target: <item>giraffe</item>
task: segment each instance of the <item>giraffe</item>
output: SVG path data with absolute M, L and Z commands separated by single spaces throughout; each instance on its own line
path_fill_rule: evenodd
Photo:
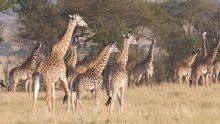
M 213 74 L 213 62 L 215 58 L 218 51 L 219 46 L 220 42 L 220 40 L 219 40 L 216 45 L 215 45 L 210 53 L 200 62 L 196 65 L 195 71 L 193 77 L 193 82 L 195 85 L 196 88 L 198 85 L 198 81 L 201 75 L 203 79 L 202 80 L 202 84 L 204 85 L 208 85 L 206 84 L 207 82 L 206 80 L 205 82 L 203 75 L 205 75 L 208 79 L 208 83 L 210 87 L 212 72 Z
M 70 72 L 69 75 L 69 80 L 73 81 L 77 75 L 78 75 L 85 72 L 87 70 L 93 66 L 94 66 L 94 65 L 100 58 L 101 56 L 102 58 L 102 53 L 100 53 L 96 58 L 91 60 L 89 59 L 90 57 L 90 55 L 86 56 L 82 61 L 76 63 L 75 68 L 75 69 Z
M 31 93 L 32 89 L 32 74 L 33 74 L 36 67 L 36 63 L 39 52 L 41 47 L 41 43 L 38 43 L 35 48 L 34 48 L 30 57 L 21 65 L 12 69 L 9 73 L 9 78 L 8 91 L 14 90 L 12 91 L 15 92 L 16 92 L 16 87 L 19 81 L 24 80 L 25 80 L 25 91 L 27 92 L 28 83 L 29 85 L 29 94 Z
M 108 101 L 107 101 L 106 105 L 111 105 L 111 114 L 114 108 L 114 104 L 116 96 L 118 95 L 118 99 L 120 104 L 120 110 L 119 108 L 120 113 L 123 112 L 124 100 L 124 95 L 125 89 L 128 83 L 128 79 L 126 65 L 127 65 L 128 57 L 129 45 L 132 44 L 136 44 L 136 40 L 129 32 L 128 34 L 123 40 L 123 44 L 120 50 L 119 56 L 118 56 L 116 64 L 115 64 L 111 70 L 109 75 L 109 79 L 106 85 L 106 89 L 108 97 Z
M 132 74 L 134 78 L 133 82 L 133 86 L 136 86 L 134 85 L 139 84 L 139 82 L 142 76 L 145 75 L 146 75 L 145 82 L 146 80 L 150 83 L 150 87 L 152 87 L 152 80 L 154 79 L 152 79 L 154 67 L 153 62 L 153 53 L 154 47 L 156 40 L 156 38 L 152 39 L 152 42 L 147 56 L 144 61 L 143 61 L 135 66 L 134 71 L 133 69 Z
M 89 91 L 93 93 L 94 93 L 95 97 L 96 108 L 98 105 L 97 100 L 99 88 L 102 82 L 102 72 L 105 67 L 107 63 L 111 53 L 115 51 L 113 50 L 116 49 L 116 45 L 114 44 L 110 45 L 108 45 L 102 49 L 101 54 L 100 56 L 99 54 L 99 60 L 89 69 L 83 73 L 79 74 L 75 79 L 73 83 L 73 92 L 76 92 L 75 101 L 75 110 L 77 109 L 78 103 L 82 108 L 84 110 L 83 106 L 81 102 L 81 99 L 82 95 L 85 91 Z M 67 96 L 65 95 L 63 100 L 66 101 Z
M 64 87 L 65 93 L 68 97 L 67 107 L 69 112 L 69 104 L 70 92 L 68 86 L 66 74 L 66 66 L 64 61 L 64 57 L 70 44 L 73 32 L 76 26 L 81 26 L 88 27 L 85 21 L 77 14 L 74 15 L 69 15 L 70 18 L 66 32 L 61 40 L 54 45 L 51 52 L 50 56 L 44 59 L 36 70 L 36 71 L 33 77 L 34 81 L 34 92 L 33 96 L 34 100 L 33 107 L 34 113 L 36 109 L 36 107 L 37 97 L 39 89 L 39 78 L 42 77 L 42 80 L 46 88 L 46 101 L 48 105 L 49 109 L 50 112 L 54 112 L 55 106 L 55 84 L 59 79 Z
M 182 77 L 185 76 L 186 78 L 186 82 L 188 87 L 190 82 L 189 81 L 189 80 L 191 76 L 191 70 L 192 72 L 191 66 L 195 60 L 197 55 L 197 53 L 195 53 L 191 55 L 184 60 L 183 61 L 183 62 L 178 65 L 177 72 L 179 86 L 180 85 L 182 84 Z

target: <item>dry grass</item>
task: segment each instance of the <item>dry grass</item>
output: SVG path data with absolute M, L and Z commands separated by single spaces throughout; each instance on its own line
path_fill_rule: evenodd
M 70 112 L 66 112 L 66 106 L 62 105 L 62 99 L 64 92 L 62 91 L 57 91 L 56 110 L 54 115 L 48 112 L 47 105 L 44 99 L 45 93 L 41 92 L 38 99 L 37 108 L 37 112 L 32 114 L 32 97 L 29 97 L 28 94 L 22 93 L 17 93 L 15 94 L 3 92 L 0 93 L 0 123 L 15 123 L 19 124 L 28 123 L 28 124 L 35 123 L 39 124 L 48 123 L 89 123 L 93 124 L 98 123 L 102 124 L 107 123 L 112 123 L 141 124 L 145 123 L 154 124 L 220 124 L 220 85 L 214 85 L 210 87 L 199 87 L 198 89 L 182 87 L 172 84 L 164 84 L 159 86 L 155 86 L 153 89 L 147 88 L 127 89 L 126 92 L 125 111 L 123 115 L 118 115 L 117 112 L 111 116 L 110 115 L 109 108 L 105 107 L 104 105 L 107 99 L 105 92 L 102 92 L 101 97 L 101 105 L 98 111 L 95 111 L 95 105 L 93 97 L 88 93 L 88 95 L 84 96 L 82 101 L 86 110 L 85 114 L 79 109 L 79 113 Z M 116 110 L 119 109 L 117 105 Z

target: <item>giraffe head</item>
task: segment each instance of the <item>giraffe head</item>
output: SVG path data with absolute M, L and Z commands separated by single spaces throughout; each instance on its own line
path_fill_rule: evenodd
M 119 51 L 116 45 L 116 43 L 115 43 L 111 45 L 110 44 L 110 48 L 111 52 L 118 52 Z
M 127 35 L 123 35 L 123 36 L 128 43 L 129 44 L 137 44 L 137 40 L 136 39 L 132 34 L 131 32 L 127 32 L 129 33 Z
M 73 15 L 69 15 L 70 19 L 72 19 L 73 23 L 75 21 L 77 26 L 89 27 L 88 26 L 86 22 L 85 22 L 79 14 L 75 14 Z
M 39 53 L 41 46 L 41 42 L 39 42 L 39 44 L 38 42 L 36 46 L 33 50 L 32 53 L 32 57 L 36 59 Z
M 207 32 L 203 32 L 202 36 L 205 40 Z

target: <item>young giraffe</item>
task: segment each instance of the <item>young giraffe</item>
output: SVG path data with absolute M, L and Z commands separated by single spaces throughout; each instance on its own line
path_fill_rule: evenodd
M 106 65 L 110 56 L 110 55 L 115 48 L 116 47 L 114 43 L 113 45 L 107 45 L 101 52 L 102 55 L 101 55 L 99 59 L 94 65 L 94 66 L 89 69 L 85 72 L 78 75 L 74 81 L 73 84 L 73 91 L 76 92 L 75 105 L 75 110 L 77 109 L 78 103 L 82 108 L 84 110 L 83 106 L 81 102 L 81 99 L 83 92 L 88 91 L 93 92 L 94 90 L 95 96 L 96 106 L 98 105 L 97 100 L 99 88 L 102 82 L 102 72 Z M 65 102 L 67 97 L 67 96 L 65 94 L 64 99 Z
M 211 79 L 213 68 L 213 62 L 215 58 L 218 51 L 219 46 L 220 42 L 220 39 L 218 42 L 212 50 L 201 62 L 196 65 L 196 68 L 194 73 L 193 82 L 197 88 L 198 84 L 198 81 L 201 75 L 203 79 L 202 78 L 203 83 L 201 84 L 206 85 L 205 83 L 207 83 L 207 81 L 205 81 L 203 75 L 207 75 L 206 76 L 208 79 L 208 83 L 210 86 L 211 80 Z
M 197 53 L 195 53 L 189 56 L 189 57 L 184 60 L 183 61 L 182 63 L 178 65 L 177 72 L 179 86 L 180 85 L 182 84 L 182 77 L 185 76 L 186 78 L 186 82 L 188 87 L 190 82 L 189 81 L 189 80 L 191 76 L 191 70 L 192 72 L 191 66 L 195 60 L 197 55 Z
M 123 40 L 123 45 L 121 49 L 116 63 L 113 67 L 111 71 L 110 70 L 109 78 L 108 82 L 105 82 L 107 86 L 106 87 L 107 94 L 109 98 L 106 104 L 107 105 L 111 104 L 111 114 L 114 108 L 114 104 L 116 96 L 118 95 L 118 99 L 120 104 L 120 113 L 123 112 L 124 100 L 124 95 L 125 89 L 128 83 L 128 79 L 126 65 L 127 65 L 128 57 L 129 46 L 132 42 L 132 44 L 136 44 L 136 40 L 129 32 L 128 34 Z
M 39 52 L 41 47 L 41 43 L 38 43 L 36 47 L 34 48 L 30 57 L 20 66 L 13 68 L 9 73 L 9 78 L 8 91 L 13 90 L 15 93 L 16 91 L 16 87 L 19 81 L 21 80 L 25 80 L 25 90 L 27 93 L 27 88 L 29 83 L 29 94 L 31 93 L 32 87 L 32 73 L 33 75 L 35 68 L 36 70 L 36 63 Z
M 37 99 L 37 97 L 39 89 L 39 78 L 41 75 L 44 84 L 46 88 L 46 101 L 48 105 L 50 111 L 54 112 L 55 98 L 55 81 L 56 83 L 59 79 L 63 85 L 65 92 L 65 93 L 68 97 L 68 99 L 67 106 L 69 111 L 70 90 L 69 92 L 69 90 L 66 75 L 66 66 L 64 61 L 64 57 L 68 48 L 69 47 L 73 32 L 76 26 L 83 26 L 87 27 L 87 25 L 85 21 L 78 15 L 70 15 L 70 19 L 66 32 L 61 40 L 54 45 L 52 49 L 51 55 L 47 58 L 43 60 L 36 72 L 33 78 L 34 78 L 35 82 L 34 89 L 34 101 L 33 108 L 35 112 L 35 107 Z
M 153 60 L 153 54 L 154 46 L 156 41 L 156 37 L 155 39 L 152 39 L 152 42 L 147 56 L 144 61 L 140 63 L 135 66 L 134 71 L 132 71 L 132 74 L 134 78 L 133 82 L 133 86 L 136 86 L 134 85 L 139 84 L 139 82 L 142 76 L 145 75 L 146 75 L 145 81 L 147 80 L 150 84 L 151 88 L 152 87 L 153 69 L 154 71 Z

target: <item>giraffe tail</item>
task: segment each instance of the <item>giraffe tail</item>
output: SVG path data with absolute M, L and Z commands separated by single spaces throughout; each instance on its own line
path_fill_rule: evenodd
M 106 101 L 106 106 L 110 105 L 112 101 L 112 97 L 109 97 L 107 103 Z

